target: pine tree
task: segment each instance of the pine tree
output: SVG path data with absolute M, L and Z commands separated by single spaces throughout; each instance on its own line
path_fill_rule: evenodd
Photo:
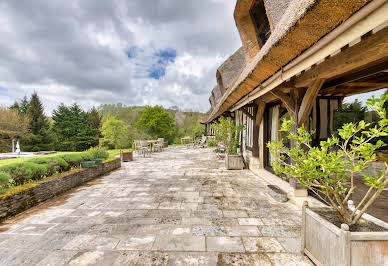
M 24 141 L 22 148 L 27 151 L 36 151 L 51 150 L 53 147 L 52 143 L 53 139 L 50 130 L 50 126 L 48 121 L 44 113 L 43 106 L 36 92 L 34 92 L 31 97 L 30 102 L 26 105 L 28 106 L 25 112 L 28 120 L 28 129 L 31 135 L 30 139 Z M 23 113 L 23 108 L 26 106 L 23 99 L 21 106 L 21 113 Z
M 91 128 L 92 132 L 93 139 L 92 140 L 92 146 L 96 146 L 99 144 L 99 140 L 101 137 L 101 123 L 102 125 L 101 117 L 99 113 L 95 107 L 91 108 L 88 113 L 89 119 L 89 124 Z
M 9 109 L 14 110 L 15 110 L 20 113 L 20 106 L 18 102 L 16 101 L 15 100 L 14 104 L 9 107 Z
M 15 101 L 13 105 L 10 106 L 10 109 L 17 110 L 20 114 L 25 115 L 27 111 L 29 104 L 29 102 L 26 96 L 24 96 L 22 100 L 20 101 L 21 102 Z
M 62 104 L 55 110 L 54 110 L 52 118 L 54 119 L 53 130 L 57 138 L 56 149 L 64 151 L 83 151 L 89 148 L 93 145 L 94 138 L 93 131 L 90 125 L 89 120 L 89 116 L 86 112 L 81 109 L 79 105 L 75 104 L 69 107 Z
M 19 105 L 20 113 L 22 114 L 26 114 L 30 103 L 27 98 L 27 96 L 24 96 L 22 100 L 20 101 Z

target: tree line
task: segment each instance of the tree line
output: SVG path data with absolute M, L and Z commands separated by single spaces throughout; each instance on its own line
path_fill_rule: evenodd
M 165 109 L 160 106 L 149 106 L 127 107 L 120 104 L 102 105 L 97 108 L 94 107 L 87 111 L 83 110 L 77 103 L 70 105 L 60 104 L 53 112 L 51 116 L 45 116 L 43 103 L 35 91 L 29 98 L 25 97 L 8 108 L 0 107 L 0 152 L 10 152 L 12 139 L 20 139 L 22 151 L 47 151 L 51 150 L 62 151 L 83 151 L 98 145 L 113 149 L 126 148 L 131 148 L 134 139 L 154 139 L 162 137 L 171 144 L 178 142 L 181 137 L 188 135 L 200 137 L 204 132 L 204 127 L 198 122 L 202 114 L 194 112 L 182 112 L 176 109 Z

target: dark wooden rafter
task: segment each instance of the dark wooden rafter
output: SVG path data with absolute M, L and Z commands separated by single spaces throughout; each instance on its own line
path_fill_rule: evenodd
M 234 118 L 234 113 L 229 111 L 227 111 L 223 113 L 224 118 L 225 117 L 229 117 Z
M 380 84 L 379 86 L 373 87 L 366 87 L 368 88 L 362 87 L 358 87 L 340 86 L 324 90 L 319 92 L 319 94 L 323 96 L 327 95 L 338 96 L 338 95 L 349 96 L 373 91 L 388 87 L 388 83 L 386 84 Z
M 299 109 L 297 118 L 298 120 L 298 126 L 300 126 L 306 123 L 311 112 L 313 106 L 318 95 L 319 91 L 323 84 L 325 80 L 323 79 L 316 79 L 308 88 L 304 96 Z
M 276 97 L 281 100 L 284 105 L 289 113 L 293 116 L 295 113 L 296 108 L 295 107 L 295 101 L 288 95 L 280 91 L 271 91 L 270 93 Z
M 325 83 L 322 87 L 322 90 L 335 87 L 340 85 L 353 86 L 372 87 L 376 87 L 376 85 L 365 83 L 361 83 L 353 82 L 364 78 L 377 74 L 375 73 L 383 72 L 388 69 L 388 60 L 383 62 L 367 68 L 351 73 L 329 81 Z
M 319 93 L 321 95 L 341 95 L 346 96 L 368 92 L 388 87 L 388 73 L 384 71 L 380 71 L 359 79 L 357 80 L 353 80 L 347 83 L 342 83 L 334 87 L 331 87 L 325 83 Z M 339 80 L 346 80 L 346 76 L 342 79 L 336 79 L 336 82 L 331 82 L 328 84 L 338 84 Z M 373 68 L 377 71 L 379 69 Z
M 247 107 L 242 107 L 240 110 L 247 116 L 251 119 L 254 120 L 255 120 L 255 117 L 251 114 L 250 113 L 246 108 Z

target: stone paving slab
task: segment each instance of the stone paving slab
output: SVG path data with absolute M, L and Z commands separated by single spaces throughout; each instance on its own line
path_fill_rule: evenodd
M 123 164 L 121 168 L 100 179 L 35 208 L 15 218 L 8 220 L 0 229 L 0 265 L 200 265 L 312 265 L 308 259 L 300 254 L 301 244 L 300 235 L 301 213 L 293 204 L 276 202 L 266 194 L 265 185 L 261 179 L 247 170 L 239 171 L 227 171 L 211 149 L 188 149 L 184 147 L 173 147 L 145 158 L 135 157 L 135 161 Z

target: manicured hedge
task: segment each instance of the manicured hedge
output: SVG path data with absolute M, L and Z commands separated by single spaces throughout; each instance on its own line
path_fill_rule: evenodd
M 109 156 L 108 152 L 104 149 L 98 148 L 93 148 L 85 152 L 45 157 L 46 156 L 32 158 L 24 162 L 8 164 L 0 167 L 0 193 L 11 185 L 15 186 L 24 184 L 30 181 L 38 180 L 63 172 L 70 170 L 70 169 L 79 167 L 81 162 L 92 159 L 97 158 L 107 159 Z
M 26 161 L 28 162 L 18 163 L 14 163 L 10 164 L 0 167 L 0 172 L 2 172 L 8 174 L 12 180 L 11 182 L 13 185 L 17 185 L 24 184 L 26 181 L 31 180 L 38 180 L 42 178 L 44 176 L 48 169 L 48 164 L 38 164 L 30 162 Z

